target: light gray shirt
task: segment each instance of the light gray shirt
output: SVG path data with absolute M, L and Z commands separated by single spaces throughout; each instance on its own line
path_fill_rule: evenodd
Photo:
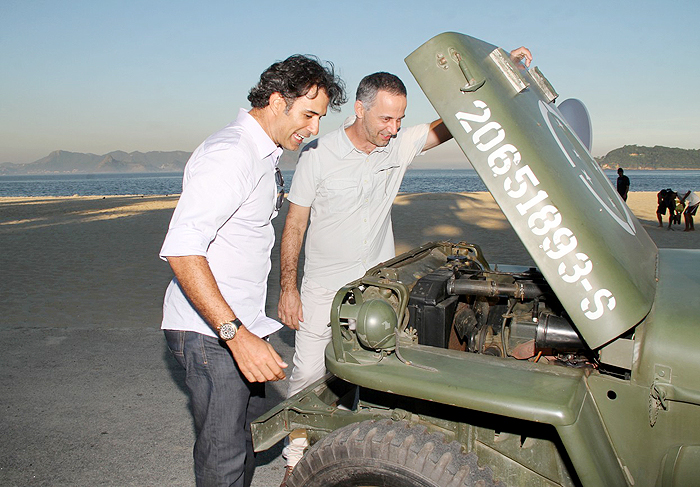
M 396 137 L 385 147 L 379 147 L 367 154 L 355 148 L 344 130 L 355 121 L 352 116 L 337 130 L 309 143 L 302 151 L 293 178 L 288 200 L 300 206 L 310 207 L 310 222 L 306 239 L 304 277 L 328 289 L 334 290 L 362 276 L 370 268 L 395 256 L 395 251 L 391 219 L 391 209 L 407 168 L 425 146 L 430 124 L 425 124 L 401 129 Z

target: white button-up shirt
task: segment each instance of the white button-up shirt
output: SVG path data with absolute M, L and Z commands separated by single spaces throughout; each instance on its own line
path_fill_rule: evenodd
M 401 129 L 396 137 L 385 147 L 379 147 L 367 154 L 355 148 L 344 129 L 355 121 L 352 116 L 337 130 L 309 143 L 302 151 L 293 178 L 288 200 L 300 206 L 310 207 L 310 222 L 306 239 L 304 277 L 332 291 L 362 276 L 369 268 L 395 256 L 395 251 L 391 219 L 391 209 L 406 170 L 414 158 L 424 149 L 429 129 L 428 124 Z
M 268 275 L 271 267 L 270 254 L 275 238 L 271 219 L 277 215 L 275 208 L 277 193 L 275 170 L 282 152 L 247 111 L 241 109 L 235 121 L 206 139 L 193 153 L 185 168 L 182 193 L 173 215 L 159 257 L 199 255 L 206 257 L 221 293 L 236 315 L 249 330 L 259 336 L 265 336 L 279 328 L 279 323 L 264 317 Z M 215 333 L 188 301 L 177 281 L 173 279 L 166 291 L 163 309 L 162 329 L 192 331 L 215 337 Z

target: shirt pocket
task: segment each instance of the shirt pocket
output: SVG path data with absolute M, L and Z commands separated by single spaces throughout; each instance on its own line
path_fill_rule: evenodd
M 375 182 L 375 187 L 373 193 L 375 195 L 381 194 L 383 197 L 387 197 L 393 192 L 394 186 L 396 183 L 394 176 L 401 167 L 397 164 L 386 164 L 376 169 Z
M 331 213 L 349 213 L 357 205 L 359 196 L 359 188 L 356 180 L 346 179 L 335 179 L 328 181 L 324 184 L 328 203 L 328 211 Z

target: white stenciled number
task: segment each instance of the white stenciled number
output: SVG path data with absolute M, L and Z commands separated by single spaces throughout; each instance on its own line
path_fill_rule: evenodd
M 594 283 L 587 276 L 593 272 L 593 262 L 585 253 L 576 252 L 578 241 L 572 230 L 562 226 L 562 216 L 557 207 L 551 202 L 547 191 L 538 188 L 540 182 L 534 171 L 528 164 L 520 165 L 522 157 L 517 147 L 508 143 L 505 130 L 499 122 L 491 119 L 491 110 L 482 100 L 474 100 L 473 104 L 475 113 L 457 112 L 455 115 L 466 134 L 470 134 L 475 149 L 487 156 L 488 165 L 494 178 L 503 177 L 503 188 L 508 197 L 516 201 L 515 208 L 522 217 L 527 218 L 527 224 L 532 234 L 542 238 L 541 248 L 547 259 L 551 259 L 553 267 L 557 269 L 560 278 L 564 283 L 580 285 L 588 297 L 580 300 L 580 307 L 585 317 L 590 320 L 598 320 L 606 311 L 615 309 L 616 302 L 612 292 L 606 289 L 595 290 Z M 559 122 L 559 116 L 550 108 L 541 104 L 541 110 L 545 122 L 555 137 L 572 167 L 577 167 L 561 143 L 547 113 L 552 112 Z M 600 201 L 600 197 L 590 187 L 584 178 L 583 181 Z M 617 219 L 616 214 L 610 213 Z
M 527 201 L 523 203 L 516 205 L 516 208 L 520 214 L 524 216 L 527 212 L 535 206 L 548 198 L 548 194 L 543 190 L 539 190 L 534 196 Z
M 558 229 L 553 233 L 552 238 L 546 237 L 544 238 L 542 247 L 548 257 L 556 260 L 561 258 L 568 254 L 576 248 L 577 244 L 577 240 L 572 231 L 565 227 L 563 227 Z
M 528 220 L 528 225 L 533 234 L 540 236 L 545 234 L 560 225 L 561 221 L 561 215 L 556 207 L 552 205 L 545 205 L 541 210 L 532 214 Z
M 539 185 L 539 180 L 537 179 L 529 165 L 525 165 L 516 171 L 514 176 L 515 180 L 518 184 L 514 189 L 513 186 L 513 181 L 510 177 L 506 177 L 504 181 L 504 188 L 510 197 L 516 199 L 523 197 L 528 189 L 528 185 L 525 179 L 527 178 L 533 187 Z M 521 158 L 517 152 L 518 160 Z M 508 145 L 503 146 L 507 147 Z
M 593 295 L 593 304 L 588 298 L 584 298 L 581 302 L 581 309 L 584 313 L 584 314 L 588 319 L 595 320 L 601 317 L 604 313 L 606 308 L 611 311 L 616 307 L 616 301 L 612 293 L 606 289 L 600 289 Z M 603 303 L 607 300 L 607 304 Z
M 475 107 L 482 110 L 482 114 L 474 114 L 466 112 L 457 112 L 455 115 L 460 122 L 465 131 L 469 133 L 473 130 L 469 122 L 482 123 L 486 122 L 490 117 L 491 113 L 489 108 L 482 100 L 477 100 L 473 102 Z
M 510 144 L 504 144 L 488 156 L 488 163 L 495 177 L 507 173 L 510 169 L 512 164 L 518 165 L 522 157 L 516 147 Z
M 559 265 L 558 271 L 562 280 L 568 283 L 573 283 L 579 280 L 583 276 L 587 275 L 593 270 L 593 265 L 588 256 L 584 253 L 576 253 L 575 256 L 578 261 L 572 268 L 571 273 L 567 273 L 567 265 L 563 262 Z
M 505 132 L 499 123 L 491 121 L 479 129 L 473 134 L 472 139 L 477 149 L 483 152 L 489 151 L 505 139 Z M 491 134 L 489 133 L 493 131 L 496 133 Z M 490 137 L 485 137 L 488 133 Z M 484 138 L 487 141 L 483 141 Z

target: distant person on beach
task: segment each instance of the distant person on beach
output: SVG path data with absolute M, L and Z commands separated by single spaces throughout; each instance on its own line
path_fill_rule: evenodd
M 325 375 L 324 349 L 331 339 L 329 324 L 332 300 L 340 287 L 362 276 L 369 268 L 395 256 L 391 217 L 391 208 L 407 168 L 417 155 L 453 137 L 440 119 L 428 124 L 405 128 L 401 127 L 407 105 L 407 93 L 403 83 L 396 75 L 380 72 L 365 76 L 357 88 L 353 117 L 348 118 L 340 128 L 308 144 L 301 152 L 288 198 L 290 205 L 281 242 L 281 291 L 278 314 L 283 323 L 295 330 L 295 351 L 287 398 Z M 294 430 L 284 453 L 287 460 L 284 485 L 287 477 L 303 454 L 306 443 L 305 432 Z M 298 260 L 307 225 L 304 271 L 300 293 L 297 286 Z M 528 67 L 532 58 L 530 51 L 522 47 L 511 52 L 511 59 L 517 63 L 524 61 Z
M 624 171 L 622 168 L 618 168 L 617 173 L 618 171 L 617 186 L 617 191 L 620 195 L 625 202 L 626 202 L 630 186 L 630 181 L 628 177 L 624 175 Z
M 236 120 L 208 138 L 194 151 L 185 168 L 182 193 L 174 213 L 159 256 L 170 264 L 175 276 L 167 289 L 164 302 L 162 327 L 169 347 L 176 359 L 185 369 L 195 427 L 194 466 L 197 486 L 227 486 L 246 487 L 251 484 L 255 463 L 249 423 L 265 411 L 265 381 L 284 380 L 287 366 L 265 338 L 281 327 L 280 323 L 265 316 L 267 280 L 271 265 L 270 254 L 275 238 L 271 221 L 277 214 L 284 199 L 283 182 L 277 164 L 283 149 L 297 150 L 304 139 L 318 133 L 320 118 L 326 114 L 328 106 L 335 111 L 345 102 L 344 84 L 334 73 L 332 63 L 324 67 L 313 57 L 296 55 L 268 67 L 247 97 L 253 107 L 248 111 L 240 109 Z
M 669 211 L 669 220 L 668 229 L 670 230 L 673 222 L 676 205 L 676 198 L 677 194 L 671 188 L 661 190 L 657 194 L 657 209 L 656 213 L 660 228 L 663 227 L 662 216 L 665 215 L 667 210 Z
M 683 214 L 684 215 L 685 227 L 684 231 L 694 231 L 694 223 L 693 218 L 697 211 L 698 207 L 700 203 L 700 197 L 696 193 L 691 191 L 687 191 L 680 199 L 680 202 L 686 204 Z
M 675 212 L 673 215 L 672 222 L 675 224 L 680 224 L 681 222 L 681 215 L 683 214 L 685 207 L 685 203 L 681 201 L 677 194 L 676 193 L 675 204 Z

